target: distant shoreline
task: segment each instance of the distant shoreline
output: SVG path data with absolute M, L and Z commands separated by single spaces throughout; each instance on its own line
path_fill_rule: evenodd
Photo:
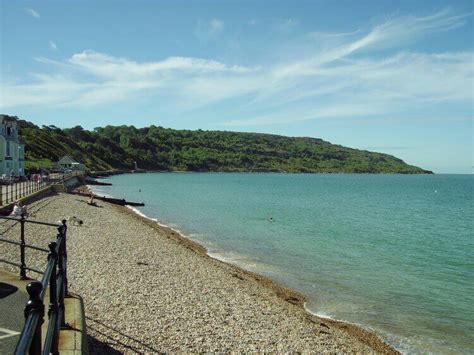
M 138 172 L 132 170 L 128 170 L 116 169 L 118 170 L 93 171 L 89 174 L 101 178 L 106 178 L 109 176 L 137 173 L 200 173 L 204 174 L 209 173 L 221 173 L 225 174 L 229 173 L 256 174 L 296 174 L 301 175 L 305 174 L 312 175 L 361 175 L 404 175 L 408 176 L 429 175 L 439 175 L 431 171 L 427 171 L 422 173 L 399 173 L 379 172 L 380 173 L 369 172 L 312 172 L 266 171 L 256 171 L 248 170 L 250 171 L 240 170 L 212 170 L 199 171 L 191 170 L 161 170 L 145 169 Z M 469 173 L 464 175 L 470 175 Z

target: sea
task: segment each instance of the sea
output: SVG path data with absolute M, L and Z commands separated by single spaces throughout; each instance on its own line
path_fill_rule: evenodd
M 90 186 L 95 193 L 146 203 L 134 211 L 171 227 L 206 247 L 210 256 L 266 276 L 289 288 L 302 292 L 307 298 L 306 308 L 308 312 L 356 324 L 376 332 L 386 341 L 404 353 L 474 353 L 474 242 L 473 175 L 280 174 L 276 173 L 146 173 L 118 175 L 105 179 L 113 186 Z

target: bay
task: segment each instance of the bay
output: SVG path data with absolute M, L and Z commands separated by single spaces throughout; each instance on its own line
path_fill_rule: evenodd
M 307 310 L 316 314 L 355 323 L 376 332 L 402 352 L 465 353 L 474 352 L 474 302 L 473 177 L 469 175 L 380 175 L 302 174 L 202 173 L 148 173 L 117 175 L 106 180 L 114 186 L 92 186 L 98 195 L 108 195 L 146 204 L 140 212 L 178 230 L 187 237 L 204 245 L 212 256 L 264 275 L 305 294 L 308 299 Z

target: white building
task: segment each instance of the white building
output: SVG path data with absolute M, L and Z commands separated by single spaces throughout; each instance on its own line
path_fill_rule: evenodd
M 83 164 L 76 161 L 72 158 L 70 156 L 66 155 L 61 158 L 56 164 L 57 167 L 61 169 L 69 169 L 75 171 L 80 171 L 84 172 L 86 170 L 86 166 Z
M 24 145 L 19 142 L 17 120 L 15 117 L 0 115 L 0 176 L 23 176 L 24 174 L 25 163 L 24 156 Z

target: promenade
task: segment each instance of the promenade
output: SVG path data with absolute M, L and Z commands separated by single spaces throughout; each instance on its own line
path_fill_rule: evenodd
M 73 172 L 68 174 L 58 173 L 54 173 L 47 176 L 33 178 L 30 180 L 20 181 L 12 183 L 7 183 L 3 181 L 0 181 L 0 207 L 10 204 L 29 195 L 31 195 L 41 191 L 55 184 L 60 184 L 74 177 L 83 176 L 83 172 Z
M 60 221 L 64 219 L 64 215 L 59 212 L 56 220 L 42 221 L 36 219 L 37 213 L 49 203 L 48 196 L 54 195 L 57 190 L 49 188 L 54 184 L 66 185 L 71 180 L 75 180 L 76 174 L 61 175 L 57 174 L 46 181 L 23 181 L 0 188 L 4 194 L 0 194 L 4 212 L 8 213 L 12 200 L 21 199 L 28 201 L 28 218 L 2 217 L 0 221 L 0 256 L 0 354 L 13 353 L 20 339 L 20 335 L 26 325 L 24 312 L 26 303 L 30 298 L 26 291 L 28 284 L 36 280 L 43 280 L 44 297 L 42 297 L 45 310 L 44 322 L 40 317 L 39 323 L 43 325 L 42 337 L 44 343 L 46 334 L 50 334 L 49 325 L 49 311 L 52 300 L 49 295 L 52 285 L 48 282 L 54 282 L 54 289 L 64 295 L 66 289 L 61 279 L 60 265 L 66 265 L 67 258 L 62 259 L 65 254 L 66 242 L 66 230 Z M 60 315 L 55 310 L 56 317 L 63 315 L 69 323 L 67 329 L 62 328 L 59 334 L 60 346 L 62 350 L 80 351 L 87 347 L 85 332 L 85 321 L 82 300 L 77 296 L 69 296 L 64 301 Z M 53 246 L 57 253 L 57 260 L 52 265 L 49 258 L 52 255 L 47 245 L 51 242 L 58 242 L 58 247 L 63 244 L 64 249 L 57 249 Z M 52 297 L 58 300 L 63 300 L 62 296 L 55 292 Z M 55 333 L 60 331 L 55 325 Z M 59 235 L 64 242 L 60 242 Z M 60 324 L 55 320 L 53 324 Z M 59 304 L 55 303 L 56 310 Z M 42 240 L 41 235 L 47 239 Z
M 0 270 L 0 314 L 2 315 L 0 318 L 0 354 L 12 354 L 14 351 L 24 324 L 24 319 L 23 310 L 28 299 L 28 296 L 26 292 L 26 285 L 32 280 L 19 280 L 18 274 L 14 274 Z

